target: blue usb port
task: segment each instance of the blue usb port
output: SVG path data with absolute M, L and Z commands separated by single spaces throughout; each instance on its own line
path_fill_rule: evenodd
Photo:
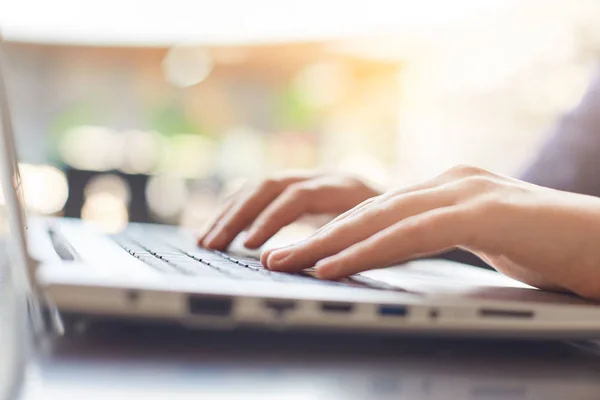
M 380 305 L 378 309 L 378 313 L 380 316 L 391 317 L 402 317 L 407 315 L 407 307 L 405 306 L 393 305 Z

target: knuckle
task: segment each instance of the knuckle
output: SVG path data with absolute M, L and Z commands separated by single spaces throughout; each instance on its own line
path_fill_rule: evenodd
M 272 190 L 270 189 L 277 188 L 281 184 L 280 180 L 274 177 L 270 177 L 265 179 L 258 184 L 258 189 L 261 191 Z
M 479 167 L 468 165 L 461 164 L 453 167 L 448 171 L 450 174 L 463 177 L 468 176 L 483 176 L 487 174 L 487 171 Z
M 476 190 L 477 192 L 481 192 L 485 193 L 493 191 L 497 186 L 497 182 L 489 176 L 479 175 L 472 175 L 465 178 L 464 181 L 468 188 Z
M 343 222 L 336 224 L 329 229 L 324 230 L 324 231 L 310 239 L 311 243 L 318 247 L 323 246 L 328 246 L 343 241 L 354 234 L 352 233 L 356 231 L 356 227 L 352 224 Z
M 346 184 L 353 186 L 363 186 L 364 184 L 363 180 L 357 176 L 353 175 L 346 175 L 343 179 Z
M 509 210 L 513 205 L 510 199 L 503 196 L 499 194 L 487 194 L 478 199 L 480 200 L 475 203 L 474 207 L 476 211 L 481 219 L 493 220 L 498 218 L 500 216 L 505 215 L 505 212 Z
M 303 183 L 298 183 L 288 186 L 285 192 L 288 197 L 295 200 L 304 199 L 312 193 L 313 189 L 309 186 Z
M 372 222 L 376 222 L 382 219 L 387 219 L 389 214 L 390 208 L 386 202 L 382 201 L 376 201 L 366 207 L 366 209 L 360 213 L 362 218 L 368 221 Z

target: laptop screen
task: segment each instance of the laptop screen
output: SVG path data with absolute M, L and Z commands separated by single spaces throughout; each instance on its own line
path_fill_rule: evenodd
M 8 275 L 17 289 L 29 293 L 31 286 L 29 266 L 29 258 L 27 254 L 26 235 L 26 220 L 23 206 L 22 183 L 18 167 L 15 146 L 15 141 L 6 91 L 4 68 L 4 58 L 2 50 L 2 40 L 0 36 L 0 182 L 2 190 L 0 197 L 0 238 L 3 242 L 3 246 L 7 246 L 10 270 L 4 272 L 4 276 Z
M 24 210 L 22 206 L 22 185 L 17 162 L 13 133 L 5 87 L 5 79 L 3 66 L 2 39 L 0 35 L 0 343 L 2 347 L 0 354 L 0 398 L 13 397 L 20 384 L 25 358 L 27 315 L 26 300 L 32 299 L 31 292 L 30 267 L 25 238 L 26 231 Z

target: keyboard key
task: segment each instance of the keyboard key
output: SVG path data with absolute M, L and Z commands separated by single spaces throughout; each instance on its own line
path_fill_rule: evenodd
M 392 290 L 397 291 L 408 292 L 407 290 L 394 286 L 388 284 L 384 282 L 375 280 L 371 278 L 361 275 L 357 274 L 344 279 L 342 282 L 347 282 L 350 284 L 363 287 L 366 287 L 383 290 Z
M 252 257 L 242 256 L 232 255 L 227 255 L 228 258 L 235 260 L 243 264 L 252 263 L 256 263 L 256 262 L 260 263 L 260 260 L 256 258 Z
M 253 258 L 246 257 L 242 257 L 232 256 L 239 264 L 254 268 L 264 268 L 264 267 L 260 261 L 260 260 Z
M 273 279 L 280 282 L 287 282 L 307 284 L 317 284 L 329 286 L 349 286 L 342 283 L 333 281 L 324 280 L 308 276 L 296 274 L 283 273 L 271 272 Z
M 193 249 L 184 246 L 185 251 L 177 247 L 177 236 L 163 238 L 165 230 L 157 229 L 155 233 L 149 227 L 142 230 L 136 228 L 112 237 L 120 246 L 130 254 L 157 270 L 165 273 L 190 275 L 195 276 L 217 277 L 240 280 L 269 281 L 331 286 L 358 287 L 386 290 L 403 290 L 393 286 L 360 275 L 356 275 L 339 281 L 329 281 L 319 279 L 313 276 L 314 269 L 308 269 L 301 273 L 286 273 L 270 271 L 263 266 L 257 258 L 219 252 L 197 247 Z
M 177 269 L 171 265 L 153 256 L 141 256 L 137 258 L 153 268 L 161 272 L 171 274 L 178 273 Z
M 194 264 L 190 263 L 183 264 L 179 263 L 175 265 L 177 269 L 190 275 L 206 277 L 216 277 L 225 278 L 228 276 L 222 272 L 208 266 L 198 263 Z

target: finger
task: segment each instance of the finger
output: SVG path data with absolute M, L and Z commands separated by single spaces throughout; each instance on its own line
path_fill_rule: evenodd
M 356 214 L 375 202 L 389 199 L 393 195 L 407 194 L 416 191 L 431 188 L 441 182 L 450 180 L 450 177 L 446 175 L 440 175 L 430 181 L 406 187 L 400 190 L 385 193 L 385 194 L 373 197 L 364 201 L 353 208 L 343 213 L 314 232 L 308 239 L 317 236 L 338 223 Z M 266 250 L 261 254 L 261 261 L 264 266 L 267 267 L 268 263 L 267 261 L 271 253 L 281 250 L 293 247 L 296 244 L 291 244 L 280 248 L 274 248 Z
M 210 221 L 206 225 L 202 232 L 199 236 L 197 240 L 199 245 L 203 245 L 206 238 L 212 231 L 221 219 L 231 208 L 235 202 L 236 195 L 232 197 L 226 201 L 222 207 L 218 210 Z
M 269 180 L 262 183 L 255 188 L 242 195 L 238 199 L 221 218 L 217 223 L 211 233 L 205 238 L 205 245 L 210 248 L 220 250 L 225 249 L 242 230 L 247 227 L 266 206 L 278 196 L 285 186 L 283 183 Z
M 231 208 L 242 195 L 246 192 L 246 188 L 242 188 L 227 196 L 222 200 L 223 204 L 210 220 L 205 225 L 198 239 L 198 243 L 202 245 L 202 243 L 206 238 L 212 231 L 223 217 Z
M 463 166 L 458 166 L 441 174 L 430 180 L 425 182 L 413 185 L 397 190 L 388 192 L 378 196 L 373 197 L 364 201 L 353 208 L 345 212 L 323 226 L 312 234 L 309 238 L 310 239 L 319 235 L 343 221 L 365 210 L 366 206 L 371 206 L 376 202 L 384 202 L 392 197 L 407 194 L 440 186 L 461 178 L 467 177 L 476 173 L 484 175 L 485 171 L 473 167 Z M 273 252 L 291 248 L 295 245 L 289 245 L 281 248 L 275 248 L 267 250 L 261 254 L 261 262 L 266 268 L 268 265 L 268 259 Z
M 382 202 L 394 197 L 436 187 L 448 182 L 452 181 L 453 177 L 449 174 L 442 174 L 428 181 L 421 183 L 405 187 L 398 190 L 390 191 L 378 196 L 369 199 L 331 221 L 319 229 L 315 234 L 318 234 L 328 229 L 335 224 L 353 215 L 357 212 L 360 212 L 364 207 L 379 201 Z
M 411 193 L 379 203 L 378 202 L 351 217 L 347 218 L 318 235 L 307 239 L 289 248 L 272 252 L 267 259 L 267 266 L 273 270 L 286 271 L 296 271 L 311 267 L 318 261 L 337 253 L 406 218 L 430 210 L 447 206 L 454 203 L 458 195 L 456 188 L 440 187 Z
M 268 259 L 271 253 L 293 247 L 295 243 L 291 244 L 290 244 L 280 247 L 268 249 L 261 253 L 260 261 L 264 267 L 268 267 Z
M 474 233 L 476 220 L 473 216 L 472 210 L 464 206 L 449 206 L 428 211 L 401 221 L 355 245 L 337 254 L 322 260 L 317 265 L 317 275 L 324 279 L 338 279 L 371 269 L 387 267 L 408 260 L 445 251 L 455 247 L 465 245 L 469 237 Z
M 353 208 L 341 214 L 317 230 L 312 236 L 315 236 L 328 229 L 332 226 L 358 212 L 359 212 L 374 202 L 374 201 L 381 196 L 376 196 L 378 197 L 371 198 L 364 201 Z
M 257 248 L 262 245 L 282 228 L 293 222 L 307 212 L 313 191 L 305 186 L 301 184 L 299 185 L 291 185 L 279 196 L 265 208 L 252 224 L 245 242 L 245 246 L 249 248 Z

